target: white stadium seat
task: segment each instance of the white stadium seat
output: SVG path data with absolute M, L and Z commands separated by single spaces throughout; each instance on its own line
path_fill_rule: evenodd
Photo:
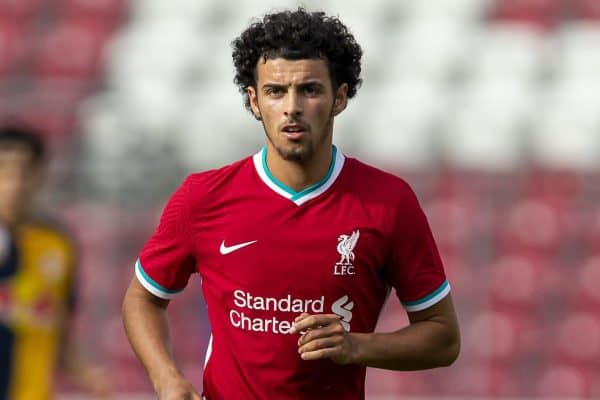
M 171 0 L 167 1 L 161 0 L 131 0 L 132 17 L 134 21 L 158 21 L 167 18 L 174 18 L 182 20 L 193 20 L 200 23 L 210 23 L 215 18 L 222 3 L 216 0 Z
M 558 75 L 562 75 L 566 78 L 571 77 L 580 77 L 585 76 L 598 77 L 598 71 L 600 71 L 600 25 L 596 23 L 573 23 L 565 26 L 557 39 L 557 48 L 555 52 L 555 61 Z
M 600 167 L 600 115 L 600 80 L 588 79 L 559 81 L 548 95 L 535 120 L 531 138 L 532 146 L 532 156 L 539 165 L 547 167 L 558 167 L 586 171 L 593 171 Z
M 522 79 L 535 79 L 541 74 L 544 60 L 548 50 L 547 42 L 542 34 L 528 25 L 520 24 L 496 24 L 484 29 L 474 39 L 473 54 L 467 68 L 470 73 L 480 78 L 503 78 L 507 76 L 512 76 Z
M 223 83 L 216 83 L 212 85 L 204 85 L 199 92 L 185 99 L 177 119 L 180 123 L 172 133 L 170 140 L 175 141 L 177 148 L 177 153 L 186 167 L 193 170 L 209 168 L 213 168 L 226 162 L 231 162 L 259 150 L 264 142 L 264 131 L 261 123 L 253 118 L 251 114 L 244 109 L 242 97 L 233 87 L 229 90 L 223 90 Z
M 192 25 L 171 19 L 158 23 L 147 23 L 135 25 L 125 31 L 115 40 L 111 43 L 107 50 L 107 72 L 109 81 L 117 86 L 128 85 L 133 81 L 144 78 L 165 80 L 175 83 L 184 79 L 190 68 L 194 54 L 191 50 L 198 42 L 197 35 Z
M 372 94 L 365 97 L 365 103 L 353 110 L 355 123 L 360 121 L 361 130 L 359 138 L 360 145 L 359 154 L 369 161 L 387 166 L 422 168 L 432 165 L 435 158 L 433 140 L 434 124 L 439 121 L 444 105 L 445 96 L 442 89 L 429 80 L 405 80 L 394 84 L 372 89 Z
M 482 18 L 492 3 L 492 0 L 439 0 L 433 1 L 411 0 L 404 0 L 399 3 L 403 3 L 408 15 L 414 18 L 419 18 L 437 16 L 454 19 L 463 22 L 475 22 Z
M 446 78 L 452 75 L 463 61 L 469 38 L 469 33 L 463 24 L 443 18 L 430 18 L 410 21 L 402 25 L 396 32 L 390 32 L 388 55 L 386 59 L 382 60 L 383 65 L 387 66 L 390 79 L 395 79 L 416 76 L 437 80 Z
M 449 113 L 444 125 L 442 143 L 444 158 L 452 165 L 461 169 L 478 169 L 492 171 L 509 171 L 519 166 L 523 157 L 524 148 L 523 135 L 530 109 L 533 105 L 533 100 L 530 89 L 521 85 L 515 81 L 491 81 L 473 82 L 463 93 L 458 95 Z

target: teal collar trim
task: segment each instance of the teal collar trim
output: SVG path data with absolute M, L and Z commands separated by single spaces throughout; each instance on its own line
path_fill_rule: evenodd
M 319 195 L 328 189 L 334 183 L 342 169 L 345 159 L 342 153 L 334 146 L 332 148 L 332 157 L 330 165 L 326 175 L 322 180 L 298 192 L 290 188 L 275 178 L 269 170 L 266 160 L 267 151 L 265 146 L 253 157 L 254 163 L 257 171 L 264 183 L 276 192 L 299 205 Z

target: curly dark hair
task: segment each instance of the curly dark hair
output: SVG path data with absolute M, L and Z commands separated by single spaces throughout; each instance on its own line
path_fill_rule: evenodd
M 236 72 L 234 80 L 244 98 L 246 109 L 251 110 L 246 88 L 256 86 L 256 67 L 260 58 L 268 59 L 283 58 L 292 60 L 322 58 L 327 61 L 334 90 L 344 83 L 348 85 L 348 98 L 352 98 L 356 93 L 362 81 L 360 77 L 362 49 L 346 26 L 336 17 L 327 16 L 324 12 L 308 12 L 302 6 L 296 10 L 276 12 L 264 16 L 262 20 L 253 23 L 232 42 L 233 51 L 232 55 Z

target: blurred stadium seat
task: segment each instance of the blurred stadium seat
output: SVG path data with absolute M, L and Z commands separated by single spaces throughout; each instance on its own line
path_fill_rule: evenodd
M 542 374 L 540 375 L 535 383 L 536 391 L 536 395 L 545 398 L 563 398 L 580 399 L 589 398 L 590 389 L 592 382 L 592 374 L 581 367 L 551 362 Z
M 561 73 L 565 80 L 574 79 L 584 79 L 596 73 L 600 67 L 600 24 L 597 22 L 583 22 L 579 21 L 563 25 L 556 40 L 556 61 L 559 75 Z
M 27 33 L 27 24 L 20 24 L 15 22 L 11 17 L 5 16 L 0 16 L 0 81 L 6 80 L 8 73 L 13 72 L 20 62 L 22 62 L 27 49 L 27 42 L 25 36 Z
M 407 15 L 411 18 L 430 18 L 431 16 L 447 18 L 469 24 L 476 23 L 485 16 L 493 0 L 442 0 L 434 2 L 405 0 L 397 2 L 403 4 Z
M 473 48 L 474 56 L 468 66 L 469 73 L 478 79 L 492 79 L 505 80 L 511 78 L 524 85 L 542 75 L 549 47 L 542 33 L 526 24 L 520 23 L 496 23 L 484 29 L 475 37 Z
M 38 11 L 41 1 L 42 0 L 0 0 L 0 18 L 4 18 L 18 22 L 23 22 L 23 20 L 31 17 Z
M 374 92 L 381 106 L 374 110 L 368 120 L 354 120 L 352 124 L 360 124 L 354 128 L 361 132 L 371 132 L 368 137 L 359 137 L 353 138 L 360 143 L 359 150 L 362 156 L 368 159 L 375 160 L 392 169 L 401 167 L 424 168 L 430 167 L 436 158 L 433 149 L 435 124 L 440 120 L 445 101 L 444 92 L 436 85 L 427 79 L 404 79 L 393 84 L 380 87 L 370 87 L 370 91 Z
M 551 346 L 547 349 L 557 359 L 561 359 L 565 362 L 574 362 L 584 366 L 591 370 L 600 366 L 600 317 L 590 312 L 579 312 L 572 310 L 564 321 L 557 323 L 552 333 L 552 337 Z
M 38 76 L 49 77 L 72 77 L 91 80 L 99 71 L 103 46 L 109 32 L 107 26 L 100 23 L 94 19 L 61 20 L 56 26 L 51 27 L 40 39 L 40 46 L 33 59 L 34 71 Z
M 90 18 L 101 19 L 107 23 L 118 22 L 121 16 L 123 16 L 125 11 L 125 6 L 130 0 L 50 0 L 51 3 L 57 3 L 52 5 L 61 11 L 60 13 L 70 19 L 86 19 Z
M 600 21 L 600 3 L 596 0 L 573 0 L 570 2 L 571 11 L 577 19 L 594 21 L 596 22 Z
M 564 4 L 563 0 L 495 0 L 492 14 L 494 19 L 502 21 L 520 22 L 524 22 L 536 27 L 546 29 L 554 28 L 561 20 Z
M 516 170 L 522 162 L 524 150 L 523 134 L 527 121 L 527 117 L 533 105 L 532 93 L 527 86 L 511 79 L 485 79 L 474 80 L 459 94 L 445 120 L 442 140 L 443 156 L 449 163 L 460 169 L 489 171 Z
M 421 78 L 430 79 L 434 82 L 451 77 L 459 69 L 467 54 L 467 48 L 470 32 L 466 26 L 458 21 L 439 16 L 434 18 L 417 18 L 408 21 L 404 24 L 398 25 L 394 31 L 389 32 L 391 47 L 396 50 L 387 54 L 388 80 L 390 84 L 399 79 Z
M 600 164 L 596 149 L 600 144 L 600 115 L 597 111 L 600 106 L 600 84 L 598 80 L 582 77 L 572 80 L 568 79 L 559 81 L 551 88 L 539 108 L 531 133 L 532 158 L 534 162 L 544 168 L 562 168 L 570 170 L 589 171 L 596 171 Z

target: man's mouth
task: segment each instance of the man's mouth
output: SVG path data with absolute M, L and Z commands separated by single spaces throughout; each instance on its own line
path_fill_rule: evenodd
M 290 125 L 285 125 L 282 129 L 283 134 L 290 139 L 295 140 L 300 139 L 304 134 L 307 130 L 305 126 L 304 125 L 296 124 L 288 124 Z

